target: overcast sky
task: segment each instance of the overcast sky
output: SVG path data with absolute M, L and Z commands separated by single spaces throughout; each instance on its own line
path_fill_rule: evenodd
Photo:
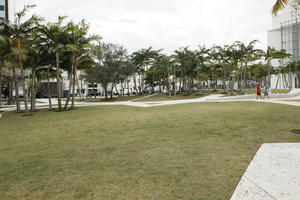
M 59 15 L 67 15 L 70 20 L 78 21 L 84 18 L 90 23 L 91 27 L 90 32 L 100 34 L 105 42 L 117 43 L 125 46 L 130 52 L 151 46 L 158 49 L 162 48 L 169 53 L 180 47 L 190 46 L 193 49 L 200 45 L 204 44 L 209 47 L 215 44 L 217 45 L 230 44 L 237 40 L 244 42 L 248 42 L 254 39 L 261 40 L 257 47 L 265 49 L 267 45 L 267 30 L 271 28 L 271 8 L 275 0 L 211 0 L 207 1 L 201 0 L 15 0 L 17 5 L 17 10 L 19 10 L 26 4 L 36 4 L 38 7 L 34 9 L 34 12 L 49 21 L 55 21 Z

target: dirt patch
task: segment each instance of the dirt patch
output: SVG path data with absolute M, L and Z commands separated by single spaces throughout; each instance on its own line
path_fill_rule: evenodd
M 293 133 L 296 134 L 300 135 L 300 130 L 292 130 Z

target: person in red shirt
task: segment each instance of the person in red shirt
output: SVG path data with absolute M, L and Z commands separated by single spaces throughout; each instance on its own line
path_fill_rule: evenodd
M 261 90 L 260 83 L 257 87 L 257 98 L 256 96 L 257 100 L 259 96 L 261 99 Z

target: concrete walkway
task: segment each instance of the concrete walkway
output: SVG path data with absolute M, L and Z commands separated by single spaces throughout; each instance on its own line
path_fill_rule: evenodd
M 263 144 L 260 148 L 241 179 L 231 199 L 232 200 L 300 200 L 300 143 L 286 143 L 284 144 Z
M 213 103 L 218 102 L 236 102 L 251 101 L 267 103 L 272 103 L 288 105 L 293 106 L 300 106 L 300 90 L 291 94 L 283 94 L 275 95 L 277 94 L 272 95 L 270 99 L 256 99 L 256 95 L 250 95 L 231 97 L 222 97 L 222 95 L 211 95 L 200 98 L 193 99 L 179 100 L 162 101 L 144 102 L 136 102 L 133 100 L 138 100 L 148 98 L 154 95 L 152 95 L 128 101 L 110 102 L 75 102 L 76 107 L 85 106 L 105 106 L 120 105 L 140 107 L 146 107 L 163 106 L 180 104 L 193 103 L 198 103 L 209 102 Z M 48 107 L 48 99 L 38 99 L 37 107 Z M 8 106 L 1 109 L 3 111 L 11 111 L 16 110 L 16 106 Z M 52 99 L 52 105 L 58 105 L 57 104 L 57 99 Z M 298 100 L 294 102 L 286 100 Z M 21 104 L 22 109 L 24 109 L 22 102 Z M 62 104 L 66 103 L 63 100 Z M 54 106 L 52 107 L 58 107 Z M 156 95 L 158 94 L 153 94 Z

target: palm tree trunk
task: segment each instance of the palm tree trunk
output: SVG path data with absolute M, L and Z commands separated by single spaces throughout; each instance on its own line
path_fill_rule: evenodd
M 289 90 L 292 90 L 292 74 L 291 67 L 289 67 L 288 81 Z
M 50 69 L 48 68 L 50 68 L 48 65 L 47 70 L 47 85 L 48 95 L 49 105 L 49 109 L 52 110 L 51 94 L 50 83 Z
M 9 98 L 7 103 L 8 105 L 12 105 L 13 103 L 13 80 L 12 78 L 9 82 Z
M 72 85 L 72 71 L 70 74 L 69 82 L 69 86 L 67 98 L 64 108 L 64 110 L 66 110 L 70 100 L 70 96 Z
M 278 89 L 278 87 L 280 76 L 280 71 L 279 71 L 277 80 L 275 89 Z
M 268 65 L 268 83 L 267 84 L 269 89 L 271 89 L 271 65 L 270 60 L 269 58 L 267 63 Z
M 74 107 L 75 95 L 75 86 L 76 82 L 75 84 L 76 70 L 76 65 L 74 65 L 72 73 L 72 98 L 71 109 L 75 108 Z
M 76 72 L 75 76 L 76 80 L 75 80 L 77 84 L 79 96 L 80 100 L 82 100 L 82 91 L 81 93 L 82 87 L 80 87 L 79 82 L 79 80 L 77 70 L 76 70 L 75 74 Z
M 81 89 L 83 89 L 83 85 L 82 78 L 80 81 Z M 85 89 L 84 89 L 84 91 L 87 91 Z M 82 96 L 83 96 L 83 95 L 82 94 Z M 85 92 L 84 92 L 84 93 L 85 93 Z
M 121 96 L 121 91 L 118 90 L 116 86 L 116 84 L 114 84 L 114 88 L 116 92 L 118 95 L 119 96 Z
M 152 75 L 152 94 L 156 93 L 155 92 L 154 85 L 155 80 L 154 79 L 154 75 Z
M 139 78 L 139 93 L 141 96 L 142 92 L 142 76 L 140 73 Z
M 114 84 L 112 82 L 111 89 L 111 93 L 110 98 L 112 101 L 113 97 L 113 92 Z
M 181 92 L 182 80 L 183 79 L 180 79 L 179 88 L 180 93 Z
M 93 83 L 93 93 L 95 100 L 97 97 L 96 96 L 96 92 L 95 83 Z
M 130 96 L 130 92 L 129 85 L 128 78 L 127 76 L 126 83 L 127 81 L 127 86 L 128 96 Z
M 35 87 L 36 83 L 35 84 L 36 75 L 36 71 L 34 68 L 32 75 L 32 81 L 31 96 L 31 111 L 36 111 L 36 99 L 35 101 L 36 97 L 35 98 L 36 91 L 35 93 L 36 87 L 35 89 L 36 85 Z
M 18 82 L 16 74 L 16 70 L 14 62 L 13 64 L 13 73 L 14 85 L 15 89 L 16 101 L 17 112 L 21 112 L 20 102 L 19 97 L 19 91 Z
M 122 92 L 122 96 L 125 97 L 125 91 L 126 85 L 124 81 L 121 81 Z M 123 83 L 124 83 L 124 84 L 123 85 Z
M 226 93 L 226 77 L 227 69 L 225 64 L 223 70 L 224 71 L 223 78 L 223 85 L 224 93 Z
M 106 85 L 104 85 L 105 96 L 105 100 L 108 100 L 107 89 L 108 86 Z
M 167 79 L 168 87 L 167 86 L 169 98 L 171 98 L 171 89 L 170 76 L 169 69 L 168 71 L 168 75 Z
M 25 79 L 24 74 L 23 63 L 22 65 L 21 60 L 19 60 L 19 65 L 21 73 L 21 78 L 23 93 L 24 100 L 25 112 L 25 116 L 28 115 L 29 115 L 28 104 L 27 91 L 25 83 Z M 20 39 L 17 40 L 18 44 L 18 49 L 20 52 L 21 44 Z
M 21 76 L 22 85 L 23 93 L 24 102 L 25 110 L 25 116 L 31 114 L 29 113 L 28 104 L 28 98 L 26 86 L 25 84 L 27 83 L 25 83 L 24 70 L 22 64 L 23 63 L 18 63 L 20 64 Z
M 136 75 L 133 76 L 134 80 L 134 85 L 136 93 L 137 94 L 138 94 L 137 83 L 136 79 Z
M 57 50 L 56 53 L 56 69 L 57 75 L 56 73 L 57 77 L 57 89 L 58 105 L 59 111 L 62 111 L 61 98 L 61 82 L 60 75 L 59 60 L 59 54 Z

